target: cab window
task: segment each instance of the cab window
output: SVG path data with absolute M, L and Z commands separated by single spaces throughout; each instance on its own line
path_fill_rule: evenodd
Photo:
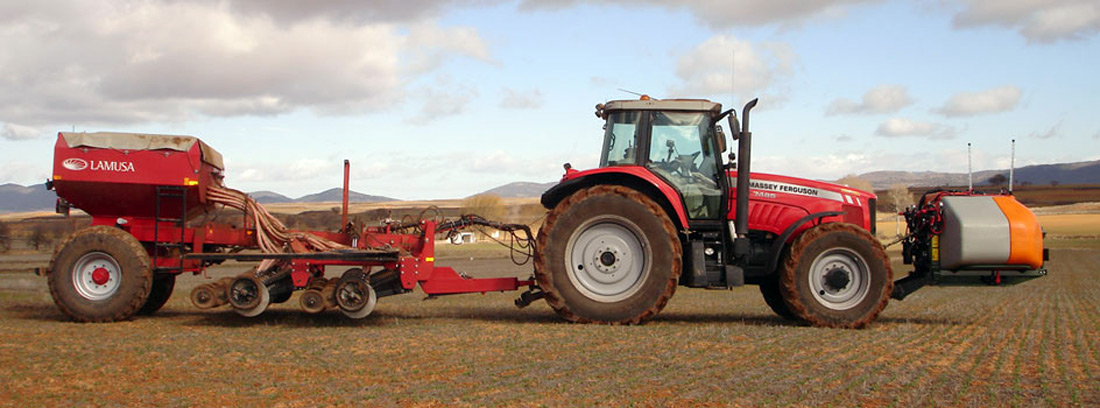
M 601 158 L 600 167 L 637 164 L 637 137 L 643 112 L 617 112 L 609 114 L 605 127 L 605 136 Z

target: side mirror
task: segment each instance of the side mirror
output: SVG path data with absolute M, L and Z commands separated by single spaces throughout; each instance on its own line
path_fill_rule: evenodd
M 736 116 L 736 112 L 731 112 L 728 118 L 729 126 L 733 132 L 732 137 L 733 140 L 739 140 L 739 130 L 741 127 L 739 122 Z
M 717 137 L 718 151 L 719 153 L 724 152 L 727 150 L 726 138 L 723 129 L 720 125 L 717 125 L 715 129 Z

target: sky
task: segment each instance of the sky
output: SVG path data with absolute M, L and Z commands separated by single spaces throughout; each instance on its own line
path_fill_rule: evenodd
M 322 0 L 122 1 L 60 0 L 0 2 L 0 183 L 39 184 L 51 176 L 53 147 L 59 131 L 117 131 L 197 136 L 224 154 L 227 186 L 244 191 L 272 190 L 295 198 L 341 185 L 343 159 L 352 161 L 352 190 L 403 199 L 461 198 L 513 181 L 549 182 L 561 178 L 563 162 L 580 169 L 597 166 L 603 125 L 594 115 L 595 104 L 645 94 L 658 98 L 703 98 L 738 107 L 756 96 L 761 100 L 753 116 L 753 170 L 826 180 L 877 170 L 966 172 L 967 144 L 971 143 L 974 170 L 1008 168 L 1014 138 L 1017 166 L 1100 160 L 1100 41 L 1100 4 L 1094 0 L 965 0 L 909 1 L 837 0 L 374 0 Z

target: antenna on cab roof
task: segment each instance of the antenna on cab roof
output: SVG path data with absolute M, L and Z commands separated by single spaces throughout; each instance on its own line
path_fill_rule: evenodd
M 621 88 L 617 88 L 617 90 L 638 96 L 641 100 L 657 100 L 656 98 L 652 98 L 648 95 Z

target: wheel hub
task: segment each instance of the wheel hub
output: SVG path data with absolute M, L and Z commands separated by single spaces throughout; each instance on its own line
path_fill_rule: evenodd
M 110 275 L 106 268 L 100 267 L 94 270 L 91 275 L 92 281 L 97 285 L 104 285 L 109 281 Z
M 610 247 L 606 247 L 595 251 L 592 264 L 598 271 L 613 278 L 615 273 L 619 268 L 618 262 L 620 258 L 619 254 L 622 250 Z
M 827 271 L 824 278 L 826 289 L 824 290 L 835 292 L 846 288 L 851 281 L 849 276 L 849 272 L 842 267 L 836 266 Z
M 260 302 L 260 294 L 257 282 L 252 279 L 244 278 L 238 278 L 231 286 L 229 292 L 229 299 L 231 304 L 240 309 L 248 309 L 256 307 Z
M 616 262 L 617 258 L 613 251 L 607 251 L 600 254 L 599 259 L 600 263 L 604 266 L 612 266 Z
M 569 263 L 570 279 L 576 289 L 588 298 L 602 302 L 615 302 L 628 297 L 638 290 L 648 271 L 648 263 L 646 257 L 646 245 L 641 233 L 633 223 L 628 220 L 610 216 L 591 220 L 578 228 L 567 247 L 566 259 Z

